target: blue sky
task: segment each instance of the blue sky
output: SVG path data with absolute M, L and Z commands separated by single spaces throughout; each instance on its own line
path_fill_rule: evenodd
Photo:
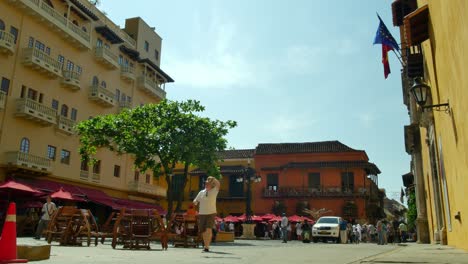
M 229 146 L 237 149 L 254 147 L 260 143 L 307 142 L 337 140 L 353 148 L 367 151 L 370 161 L 380 167 L 379 186 L 386 189 L 389 197 L 398 198 L 402 184 L 401 175 L 409 172 L 410 160 L 404 149 L 403 126 L 409 123 L 407 111 L 403 104 L 400 73 L 401 66 L 393 53 L 389 54 L 392 73 L 384 80 L 380 45 L 372 45 L 378 25 L 377 11 L 399 43 L 399 30 L 392 25 L 391 0 L 330 1 L 308 0 L 235 0 L 185 0 L 159 1 L 149 0 L 113 1 L 103 0 L 99 7 L 117 24 L 123 27 L 125 18 L 140 16 L 163 38 L 160 67 L 174 79 L 174 83 L 166 85 L 167 97 L 172 100 L 197 99 L 206 107 L 205 115 L 214 119 L 238 121 L 238 126 L 228 134 Z

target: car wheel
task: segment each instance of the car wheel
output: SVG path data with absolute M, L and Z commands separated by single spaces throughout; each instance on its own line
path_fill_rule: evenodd
M 318 238 L 313 238 L 313 242 L 316 243 L 318 242 Z

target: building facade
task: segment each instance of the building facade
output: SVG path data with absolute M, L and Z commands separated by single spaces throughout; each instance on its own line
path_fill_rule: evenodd
M 227 150 L 219 154 L 221 159 L 220 166 L 222 176 L 220 193 L 218 197 L 218 214 L 225 216 L 229 214 L 239 215 L 246 212 L 246 207 L 249 200 L 252 213 L 261 214 L 285 212 L 289 215 L 298 214 L 304 214 L 303 209 L 317 209 L 324 208 L 329 210 L 329 214 L 343 216 L 349 219 L 365 221 L 374 221 L 383 216 L 383 198 L 377 186 L 378 182 L 377 177 L 380 171 L 375 164 L 369 162 L 365 151 L 353 149 L 337 141 L 327 141 L 325 142 L 269 144 L 259 144 L 255 149 L 239 150 Z M 207 175 L 203 171 L 196 169 L 191 171 L 191 181 L 190 188 L 193 198 L 199 190 L 204 188 L 203 181 Z M 245 171 L 249 166 L 255 170 L 255 174 L 245 177 Z M 247 198 L 249 187 L 251 191 L 251 197 Z
M 37 182 L 58 182 L 101 190 L 112 196 L 125 199 L 154 203 L 165 196 L 165 188 L 154 181 L 152 173 L 140 173 L 134 169 L 132 159 L 127 155 L 119 156 L 107 150 L 99 151 L 97 163 L 90 167 L 86 162 L 82 162 L 79 153 L 79 139 L 72 128 L 79 122 L 98 115 L 115 114 L 123 109 L 150 103 L 156 103 L 166 98 L 165 84 L 173 81 L 171 77 L 160 69 L 161 55 L 161 37 L 139 17 L 127 19 L 123 30 L 110 20 L 92 4 L 83 0 L 9 0 L 0 2 L 0 77 L 1 81 L 0 102 L 0 181 L 11 178 L 24 180 L 33 185 Z
M 468 250 L 468 229 L 462 218 L 468 213 L 468 206 L 464 201 L 464 193 L 468 185 L 468 180 L 464 175 L 468 168 L 467 159 L 467 134 L 468 124 L 465 114 L 468 109 L 467 75 L 462 72 L 468 60 L 468 50 L 466 46 L 468 39 L 468 19 L 466 15 L 468 11 L 468 2 L 461 0 L 450 1 L 434 0 L 396 0 L 392 5 L 394 25 L 400 28 L 403 61 L 402 80 L 404 102 L 409 111 L 410 124 L 405 127 L 405 144 L 407 152 L 413 157 L 409 173 L 402 176 L 405 183 L 414 183 L 418 211 L 417 228 L 419 241 L 446 244 Z M 427 89 L 428 100 L 417 100 L 413 93 L 422 87 Z

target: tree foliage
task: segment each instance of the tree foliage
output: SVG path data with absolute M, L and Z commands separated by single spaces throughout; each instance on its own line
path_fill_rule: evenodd
M 204 169 L 219 178 L 219 170 L 216 164 L 218 159 L 216 153 L 225 149 L 227 145 L 227 141 L 224 137 L 230 129 L 236 126 L 236 122 L 232 121 L 223 122 L 218 120 L 212 120 L 206 117 L 202 117 L 196 114 L 204 111 L 204 107 L 198 101 L 190 100 L 183 102 L 165 100 L 157 104 L 148 104 L 132 109 L 123 110 L 121 113 L 95 117 L 78 124 L 77 129 L 81 141 L 80 152 L 83 160 L 92 160 L 99 148 L 106 148 L 119 154 L 133 154 L 135 167 L 142 172 L 149 170 L 153 171 L 157 176 L 163 175 L 167 183 L 168 214 L 172 213 L 173 199 L 181 196 L 174 196 L 171 186 L 173 171 L 177 163 L 184 163 L 185 173 L 184 187 L 187 179 L 188 167 L 192 165 Z
M 411 192 L 410 190 L 409 196 L 407 202 L 408 206 L 407 219 L 408 228 L 411 230 L 415 228 L 415 226 L 417 215 L 416 199 L 415 192 L 413 189 Z

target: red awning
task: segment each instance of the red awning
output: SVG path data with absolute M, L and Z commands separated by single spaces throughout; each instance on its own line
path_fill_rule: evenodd
M 22 179 L 19 178 L 14 180 L 24 184 L 31 187 L 32 186 L 40 190 L 50 193 L 56 190 L 63 189 L 72 194 L 73 197 L 77 198 L 81 198 L 85 201 L 93 202 L 99 204 L 110 207 L 114 210 L 119 210 L 123 208 L 132 209 L 155 209 L 161 214 L 166 214 L 166 212 L 160 205 L 152 204 L 147 203 L 138 201 L 123 199 L 115 198 L 108 195 L 100 190 L 84 187 L 77 186 L 69 184 L 45 180 L 31 179 Z
M 0 186 L 0 190 L 7 192 L 14 191 L 27 193 L 40 195 L 43 194 L 42 192 L 27 185 L 11 180 L 8 180 L 10 181 L 4 183 L 1 185 Z

